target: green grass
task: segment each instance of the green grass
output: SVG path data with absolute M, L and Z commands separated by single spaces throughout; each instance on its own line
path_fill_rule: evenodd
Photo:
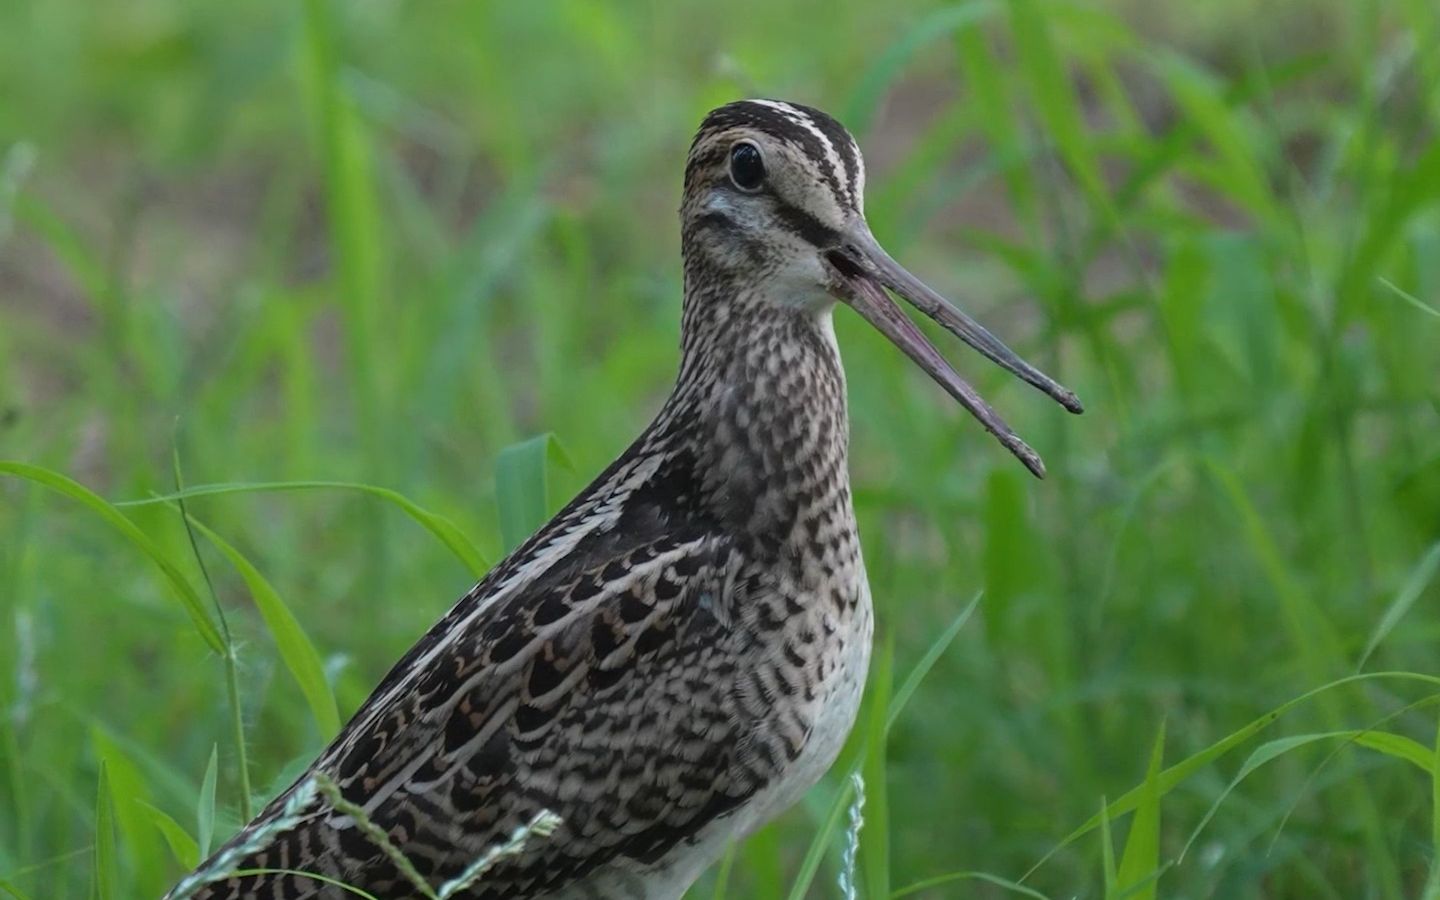
M 155 896 L 302 768 L 393 662 L 490 564 L 625 446 L 664 397 L 676 365 L 680 286 L 675 216 L 684 150 L 703 111 L 742 94 L 790 96 L 843 114 L 870 158 L 868 219 L 895 255 L 1081 394 L 1089 411 L 1076 420 L 957 349 L 954 356 L 1047 460 L 1050 478 L 1036 483 L 890 346 L 842 309 L 836 315 L 851 381 L 854 492 L 879 619 L 872 690 L 850 746 L 823 785 L 699 884 L 692 897 L 839 897 L 842 848 L 857 839 L 859 897 L 1440 898 L 1440 583 L 1440 54 L 1440 9 L 1430 0 L 1088 4 L 1047 0 L 827 4 L 826 13 L 756 1 L 658 4 L 131 3 L 103 11 L 75 0 L 0 3 L 0 459 L 0 754 L 0 896 Z M 863 829 L 850 825 L 856 771 L 864 775 Z

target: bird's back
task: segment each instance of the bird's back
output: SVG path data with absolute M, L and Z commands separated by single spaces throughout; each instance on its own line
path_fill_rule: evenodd
M 290 870 L 221 878 L 192 895 L 207 898 L 347 896 L 338 888 L 295 871 L 336 879 L 384 898 L 418 893 L 370 832 L 319 792 L 297 810 L 295 790 L 311 790 L 316 772 L 339 789 L 433 887 L 455 878 L 545 812 L 562 820 L 551 835 L 531 835 L 520 852 L 497 860 L 462 897 L 676 897 L 736 832 L 750 831 L 827 769 L 853 718 L 869 642 L 870 614 L 858 552 L 825 571 L 803 568 L 744 538 L 703 503 L 705 469 L 685 439 L 685 416 L 661 416 L 654 427 L 558 516 L 475 587 L 396 665 L 314 767 L 212 858 L 227 871 Z M 849 521 L 848 491 L 829 499 L 844 506 L 833 514 Z

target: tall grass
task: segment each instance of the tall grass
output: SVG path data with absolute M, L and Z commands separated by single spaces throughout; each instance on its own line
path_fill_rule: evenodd
M 693 896 L 798 897 L 866 897 L 1440 897 L 1440 770 L 1435 701 L 1440 695 L 1440 140 L 1440 10 L 1430 0 L 1083 4 L 1048 0 L 826 5 L 724 4 L 193 4 L 140 0 L 104 12 L 73 0 L 0 4 L 0 459 L 0 893 L 15 897 L 156 895 L 299 772 L 400 653 L 486 568 L 623 448 L 658 405 L 676 366 L 679 278 L 674 212 L 688 135 L 706 108 L 745 93 L 794 97 L 844 114 L 869 154 L 868 218 L 893 252 L 1085 397 L 1087 416 L 1064 417 L 971 359 L 957 359 L 1046 457 L 1050 478 L 1033 483 L 882 340 L 840 310 L 854 421 L 852 474 L 880 630 L 866 708 L 836 769 L 798 808 L 733 851 Z M 170 462 L 177 418 L 187 483 L 177 491 Z M 863 829 L 850 825 L 856 773 L 864 774 Z

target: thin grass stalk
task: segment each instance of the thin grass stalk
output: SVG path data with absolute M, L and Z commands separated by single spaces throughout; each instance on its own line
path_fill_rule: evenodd
M 549 837 L 562 823 L 562 819 L 551 811 L 543 809 L 526 823 L 515 829 L 506 841 L 489 849 L 456 878 L 442 884 L 437 893 L 439 900 L 447 900 L 477 883 L 499 861 L 523 852 L 530 837 Z
M 853 798 L 848 811 L 848 823 L 837 881 L 843 900 L 856 900 L 858 894 L 856 874 L 856 867 L 860 844 L 860 835 L 864 824 L 863 811 L 865 802 L 864 779 L 859 771 L 852 773 L 850 780 L 853 788 Z
M 222 657 L 224 665 L 227 697 L 231 712 L 230 725 L 237 755 L 240 784 L 240 810 L 242 818 L 247 822 L 253 817 L 252 790 L 249 774 L 245 733 L 238 680 L 237 652 L 224 608 L 220 602 L 197 542 L 183 498 L 184 485 L 178 446 L 178 427 L 172 441 L 172 472 L 177 496 L 178 512 L 193 554 L 217 614 L 219 629 L 224 646 Z

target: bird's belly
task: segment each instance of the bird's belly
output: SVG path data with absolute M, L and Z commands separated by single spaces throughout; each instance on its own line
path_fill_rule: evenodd
M 844 638 L 833 643 L 833 667 L 822 683 L 810 713 L 811 729 L 802 751 L 776 781 L 747 805 L 746 812 L 751 814 L 740 836 L 750 833 L 790 807 L 829 770 L 851 731 L 860 705 L 867 673 L 873 633 L 873 615 L 868 587 L 862 576 L 858 584 L 858 599 L 854 609 L 835 636 Z

